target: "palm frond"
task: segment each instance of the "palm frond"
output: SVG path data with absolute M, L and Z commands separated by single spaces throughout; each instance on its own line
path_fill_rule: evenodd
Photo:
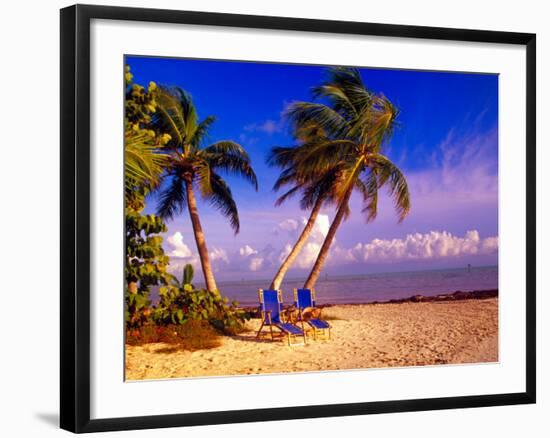
M 212 193 L 207 198 L 213 207 L 220 211 L 224 217 L 228 219 L 231 227 L 237 235 L 240 229 L 240 224 L 238 210 L 230 189 L 226 182 L 219 175 L 212 171 L 210 184 L 212 188 Z
M 370 132 L 371 144 L 375 145 L 376 150 L 379 151 L 383 143 L 390 141 L 396 126 L 396 121 L 399 111 L 397 107 L 388 99 L 385 96 L 381 95 L 376 97 L 373 112 Z
M 193 168 L 196 182 L 199 187 L 200 193 L 203 198 L 207 198 L 211 195 L 213 190 L 211 184 L 212 170 L 210 164 L 207 160 L 197 157 L 193 162 Z
M 215 116 L 208 116 L 198 124 L 197 123 L 196 128 L 191 138 L 191 143 L 193 144 L 194 148 L 199 149 L 201 144 L 208 138 L 209 129 L 216 120 Z
M 378 175 L 378 188 L 388 184 L 389 192 L 394 201 L 394 205 L 400 222 L 402 222 L 409 213 L 411 205 L 407 181 L 400 169 L 390 160 L 382 154 L 373 154 L 369 160 L 375 167 Z
M 357 151 L 357 145 L 353 141 L 347 140 L 328 140 L 324 141 L 314 141 L 310 143 L 305 143 L 296 149 L 294 159 L 299 176 L 304 179 L 314 179 L 319 177 L 319 175 L 331 169 L 335 164 L 347 161 L 349 158 L 354 156 Z
M 164 167 L 167 163 L 167 155 L 160 153 L 160 147 L 155 143 L 153 138 L 146 133 L 127 130 L 125 133 L 125 183 L 127 187 L 139 185 L 148 186 L 151 188 L 156 188 L 160 181 L 160 176 Z
M 335 110 L 321 103 L 299 102 L 295 102 L 288 107 L 285 112 L 285 116 L 290 122 L 295 132 L 301 127 L 312 123 L 326 131 L 327 135 L 333 137 L 341 137 L 348 131 L 349 125 L 345 118 Z
M 376 217 L 378 213 L 378 173 L 377 169 L 370 169 L 370 170 L 362 182 L 361 178 L 357 180 L 357 187 L 361 193 L 363 198 L 363 206 L 362 212 L 367 214 L 367 222 L 373 221 Z
M 310 182 L 306 185 L 304 185 L 303 194 L 300 203 L 301 208 L 306 210 L 311 208 L 321 199 L 327 202 L 335 201 L 335 194 L 341 178 L 341 164 L 336 164 L 322 174 L 316 179 Z
M 295 168 L 289 167 L 290 168 L 283 169 L 279 175 L 279 176 L 275 182 L 273 188 L 274 191 L 278 191 L 283 187 L 292 184 L 300 184 L 305 182 L 301 181 L 297 173 Z
M 153 115 L 152 120 L 152 125 L 160 132 L 168 133 L 172 139 L 168 145 L 176 148 L 181 146 L 186 140 L 185 129 L 186 131 L 186 119 L 185 114 L 181 105 L 181 90 L 160 86 L 158 94 L 156 98 L 157 106 L 156 111 Z
M 349 67 L 333 67 L 328 70 L 328 80 L 323 84 L 335 89 L 339 90 L 339 93 L 345 96 L 348 105 L 354 109 L 353 113 L 347 111 L 346 114 L 352 119 L 364 111 L 366 107 L 370 106 L 372 98 L 372 94 L 365 85 L 358 69 Z M 332 91 L 332 96 L 336 96 L 335 91 Z
M 287 191 L 277 198 L 275 202 L 275 206 L 279 206 L 281 205 L 287 200 L 294 196 L 302 190 L 303 186 L 303 185 L 298 184 L 293 187 Z
M 185 209 L 187 197 L 184 185 L 185 185 L 185 181 L 178 174 L 167 176 L 168 182 L 167 180 L 168 187 L 161 190 L 157 207 L 157 214 L 164 219 L 172 219 L 175 215 L 180 213 Z
M 275 146 L 271 148 L 266 160 L 269 166 L 276 166 L 284 168 L 290 166 L 294 163 L 297 151 L 296 147 Z
M 313 98 L 327 98 L 331 103 L 332 108 L 347 119 L 354 119 L 357 115 L 357 111 L 343 89 L 332 83 L 325 83 L 312 89 Z
M 230 174 L 234 174 L 243 178 L 253 185 L 256 190 L 258 189 L 258 184 L 256 175 L 251 165 L 249 156 L 241 145 L 232 141 L 221 141 L 204 148 L 198 154 L 207 161 L 212 169 L 218 170 L 222 170 Z

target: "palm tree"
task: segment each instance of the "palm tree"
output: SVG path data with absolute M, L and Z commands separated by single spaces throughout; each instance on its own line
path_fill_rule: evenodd
M 161 217 L 170 219 L 187 208 L 189 212 L 207 290 L 213 291 L 217 289 L 210 260 L 205 237 L 201 224 L 195 194 L 195 188 L 199 191 L 200 195 L 227 218 L 234 232 L 238 233 L 240 225 L 238 211 L 229 186 L 220 175 L 220 171 L 241 176 L 257 189 L 257 180 L 248 155 L 242 146 L 232 141 L 220 141 L 204 147 L 203 144 L 215 119 L 210 115 L 200 122 L 196 109 L 189 94 L 179 88 L 161 88 L 157 101 L 158 106 L 153 118 L 153 123 L 159 131 L 170 135 L 170 139 L 165 148 L 168 152 L 168 163 L 164 177 L 165 183 L 160 192 L 157 212 Z
M 287 185 L 292 187 L 277 199 L 275 205 L 279 206 L 291 197 L 300 192 L 302 193 L 300 204 L 301 208 L 305 210 L 311 209 L 310 215 L 303 229 L 291 250 L 280 266 L 271 283 L 270 289 L 279 289 L 286 273 L 293 264 L 312 232 L 319 213 L 323 205 L 330 200 L 330 192 L 334 184 L 336 172 L 327 172 L 314 180 L 300 178 L 297 167 L 296 157 L 300 155 L 301 148 L 306 148 L 312 141 L 321 141 L 325 138 L 324 131 L 317 126 L 312 125 L 303 127 L 298 127 L 299 131 L 294 135 L 303 144 L 293 147 L 273 147 L 267 162 L 272 165 L 276 165 L 284 169 L 274 184 L 274 190 L 278 190 Z
M 366 215 L 367 222 L 374 220 L 377 214 L 378 192 L 381 187 L 387 186 L 392 197 L 400 222 L 406 217 L 410 210 L 410 199 L 406 179 L 400 170 L 389 158 L 382 154 L 383 147 L 390 139 L 393 132 L 398 111 L 391 101 L 381 94 L 375 94 L 365 86 L 357 69 L 342 67 L 328 69 L 328 80 L 313 89 L 313 97 L 322 99 L 326 102 L 298 102 L 291 105 L 286 114 L 296 127 L 314 123 L 321 127 L 327 134 L 325 140 L 312 142 L 307 148 L 302 148 L 295 158 L 299 175 L 303 179 L 314 179 L 328 170 L 338 166 L 339 178 L 332 195 L 337 205 L 337 210 L 314 265 L 304 285 L 305 288 L 311 288 L 315 285 L 327 257 L 338 228 L 349 213 L 349 201 L 354 189 L 359 191 L 363 199 L 363 211 Z

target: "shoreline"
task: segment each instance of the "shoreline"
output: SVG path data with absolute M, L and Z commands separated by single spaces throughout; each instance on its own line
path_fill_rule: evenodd
M 499 297 L 498 289 L 486 289 L 484 290 L 462 291 L 458 290 L 454 292 L 431 295 L 416 294 L 405 298 L 397 299 L 393 299 L 382 301 L 377 300 L 373 301 L 365 302 L 335 303 L 329 303 L 317 304 L 317 308 L 329 308 L 339 306 L 352 306 L 375 305 L 411 303 L 429 302 L 452 301 L 475 300 L 482 300 Z M 238 308 L 250 314 L 251 318 L 260 318 L 259 311 L 259 304 L 252 306 L 238 306 Z M 283 304 L 283 308 L 286 309 L 294 307 L 294 304 Z

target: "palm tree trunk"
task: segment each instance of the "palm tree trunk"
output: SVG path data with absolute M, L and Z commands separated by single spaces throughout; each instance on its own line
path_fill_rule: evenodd
M 278 290 L 287 271 L 291 266 L 309 237 L 313 229 L 315 222 L 323 203 L 323 199 L 319 198 L 316 202 L 313 208 L 309 218 L 301 234 L 289 254 L 281 265 L 270 286 L 270 289 Z
M 187 200 L 189 213 L 193 228 L 195 239 L 203 273 L 205 281 L 206 287 L 209 291 L 215 291 L 217 288 L 209 258 L 209 255 L 203 230 L 201 225 L 195 196 L 193 190 L 191 181 L 185 181 L 186 188 Z
M 352 192 L 352 188 L 350 188 L 339 208 L 329 229 L 314 265 L 303 287 L 310 290 L 314 287 L 323 266 L 329 253 L 330 247 L 333 241 L 338 228 L 343 220 L 346 211 L 348 207 L 348 203 Z

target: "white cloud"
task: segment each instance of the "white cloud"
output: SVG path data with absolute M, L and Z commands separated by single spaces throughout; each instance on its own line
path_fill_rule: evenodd
M 330 223 L 329 216 L 325 214 L 319 214 L 316 219 L 310 238 L 310 240 L 317 241 L 315 242 L 320 242 L 324 241 L 330 227 Z M 303 218 L 303 223 L 304 225 L 308 222 Z
M 263 264 L 264 259 L 260 257 L 253 257 L 250 261 L 249 265 L 249 269 L 252 271 L 256 271 L 261 269 Z
M 306 244 L 304 245 L 294 263 L 294 267 L 305 269 L 313 266 L 322 245 L 330 227 L 330 221 L 328 215 L 323 214 L 319 214 L 316 219 L 314 226 Z M 290 230 L 292 230 L 291 236 L 293 241 L 287 243 L 279 254 L 278 259 L 279 263 L 283 262 L 292 249 L 296 239 L 303 228 L 307 223 L 307 219 L 302 217 L 302 227 L 298 227 L 298 222 L 293 219 L 288 219 L 279 224 L 279 228 Z M 282 224 L 291 225 L 284 228 L 281 226 Z
M 182 258 L 191 257 L 192 255 L 191 251 L 187 245 L 183 242 L 183 236 L 181 232 L 177 231 L 172 235 L 167 238 L 167 242 L 173 249 L 167 254 L 171 257 Z
M 322 244 L 314 242 L 309 242 L 305 244 L 295 262 L 295 266 L 299 268 L 304 269 L 312 267 L 319 253 Z
M 294 219 L 286 219 L 278 224 L 278 228 L 282 230 L 291 232 L 297 230 L 298 226 L 298 221 Z
M 494 253 L 498 251 L 498 246 L 499 242 L 498 237 L 490 237 L 483 240 L 481 246 L 481 253 L 485 254 L 489 254 Z
M 209 254 L 211 262 L 222 261 L 227 264 L 229 264 L 229 259 L 227 253 L 224 249 L 218 248 L 213 248 L 213 250 L 211 250 Z
M 196 270 L 200 269 L 200 262 L 197 253 L 193 253 L 183 240 L 182 232 L 178 231 L 166 238 L 167 246 L 172 249 L 165 252 L 171 259 L 168 267 L 168 271 L 173 274 L 178 275 L 182 272 L 183 268 L 186 264 L 191 264 Z
M 257 253 L 259 252 L 248 245 L 244 245 L 246 246 L 240 248 L 239 250 L 239 254 L 246 257 Z
M 492 254 L 498 252 L 498 237 L 490 237 L 481 239 L 477 230 L 469 230 L 462 238 L 445 231 L 433 231 L 424 234 L 418 233 L 408 235 L 403 239 L 393 239 L 389 240 L 379 239 L 374 239 L 369 243 L 359 243 L 348 249 L 336 247 L 333 252 L 333 262 L 341 262 L 388 262 L 414 260 L 441 259 L 441 258 L 483 254 Z

